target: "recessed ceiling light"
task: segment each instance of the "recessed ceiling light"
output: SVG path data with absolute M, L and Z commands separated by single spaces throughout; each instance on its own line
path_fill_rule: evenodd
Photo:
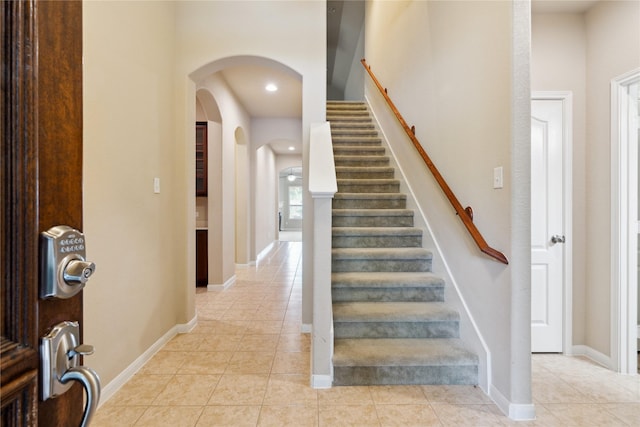
M 294 151 L 295 149 L 295 147 L 291 146 L 289 146 L 288 149 L 290 151 Z
M 265 90 L 269 91 L 270 92 L 274 92 L 278 90 L 278 88 L 275 84 L 271 83 L 270 83 L 265 86 Z

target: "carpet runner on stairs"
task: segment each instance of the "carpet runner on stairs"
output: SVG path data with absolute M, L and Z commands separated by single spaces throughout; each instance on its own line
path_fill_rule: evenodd
M 333 201 L 332 244 L 332 288 L 334 327 L 334 385 L 417 384 L 478 384 L 478 357 L 466 349 L 459 337 L 459 313 L 444 302 L 444 280 L 431 272 L 431 253 L 422 247 L 422 230 L 414 227 L 413 212 L 406 208 L 406 195 L 400 192 L 400 186 L 365 103 L 329 101 L 327 105 L 327 119 L 331 125 L 338 189 Z

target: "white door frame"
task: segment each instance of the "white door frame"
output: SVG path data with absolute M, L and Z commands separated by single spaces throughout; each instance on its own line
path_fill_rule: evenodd
M 572 333 L 572 258 L 573 251 L 572 204 L 572 158 L 573 154 L 572 143 L 572 125 L 573 121 L 572 114 L 573 96 L 571 91 L 534 91 L 531 96 L 532 100 L 560 100 L 563 104 L 563 213 L 562 221 L 565 238 L 563 264 L 563 354 L 571 355 L 573 346 Z
M 636 69 L 611 80 L 611 248 L 611 353 L 612 369 L 624 374 L 637 374 L 637 296 L 638 291 L 637 280 L 637 250 L 638 214 L 637 209 L 638 187 L 637 175 L 638 149 L 637 144 L 629 144 L 629 130 L 627 92 L 628 86 L 640 81 L 640 69 Z

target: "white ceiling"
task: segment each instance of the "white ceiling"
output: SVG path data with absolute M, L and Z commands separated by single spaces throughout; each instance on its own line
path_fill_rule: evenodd
M 532 0 L 531 6 L 534 13 L 584 13 L 596 3 L 600 0 Z

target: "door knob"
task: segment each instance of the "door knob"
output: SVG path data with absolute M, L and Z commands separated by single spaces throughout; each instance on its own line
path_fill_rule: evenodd
M 553 235 L 551 238 L 551 242 L 554 244 L 561 243 L 565 243 L 565 236 L 563 235 Z

